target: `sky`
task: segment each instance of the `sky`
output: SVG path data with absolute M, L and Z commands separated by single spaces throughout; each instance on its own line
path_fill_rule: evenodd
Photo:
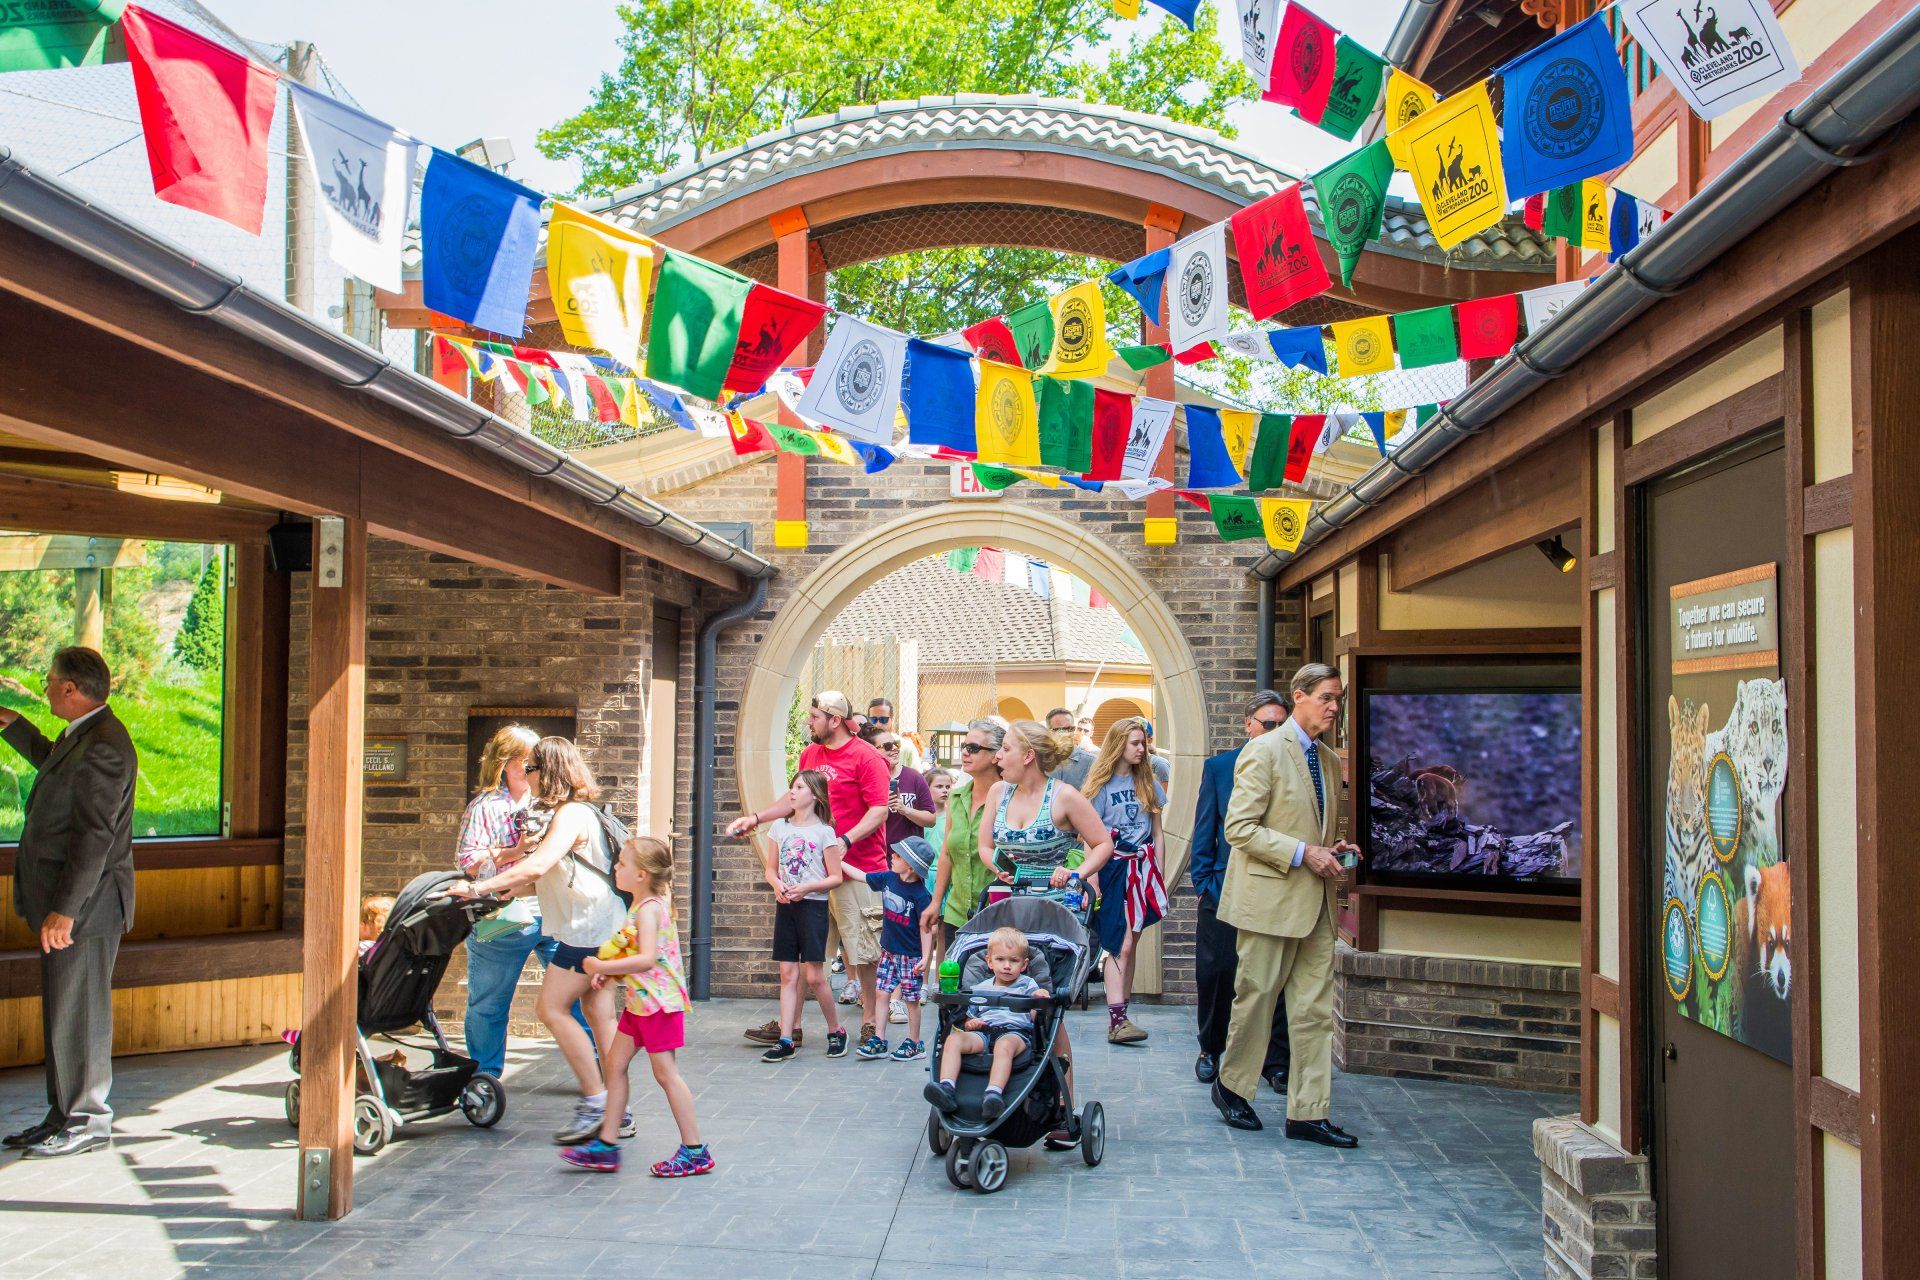
M 535 134 L 586 106 L 600 75 L 615 69 L 622 26 L 609 0 L 464 0 L 453 18 L 448 5 L 392 0 L 296 0 L 201 0 L 243 37 L 279 44 L 302 38 L 315 43 L 338 79 L 366 111 L 448 150 L 480 137 L 505 137 L 515 150 L 514 177 L 546 192 L 569 191 L 579 179 L 573 163 L 545 160 L 534 147 Z M 1299 173 L 1318 169 L 1353 148 L 1271 104 L 1251 102 L 1233 112 L 1238 146 L 1264 161 Z M 1377 50 L 1385 43 L 1405 0 L 1342 0 L 1336 24 L 1363 44 Z M 1237 57 L 1239 32 L 1233 0 L 1217 0 L 1222 48 Z M 1141 24 L 1175 21 L 1164 11 L 1145 5 Z M 539 14 L 539 30 L 529 30 L 528 18 Z

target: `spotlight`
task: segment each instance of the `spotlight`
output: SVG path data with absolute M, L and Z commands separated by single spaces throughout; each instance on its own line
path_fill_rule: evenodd
M 1536 543 L 1536 547 L 1561 573 L 1569 573 L 1576 567 L 1577 557 L 1568 550 L 1559 535 Z

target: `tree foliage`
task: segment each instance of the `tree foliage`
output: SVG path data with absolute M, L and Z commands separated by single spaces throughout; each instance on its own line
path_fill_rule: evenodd
M 215 555 L 204 567 L 189 602 L 174 644 L 174 655 L 186 665 L 203 672 L 221 671 L 224 661 L 225 617 L 225 575 L 223 558 Z

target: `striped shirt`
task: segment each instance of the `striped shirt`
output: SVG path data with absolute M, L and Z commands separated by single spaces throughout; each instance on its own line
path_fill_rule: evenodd
M 492 854 L 494 850 L 510 847 L 519 841 L 519 817 L 527 806 L 528 800 L 516 801 L 503 785 L 492 790 L 478 793 L 466 808 L 459 831 L 456 855 L 460 869 L 474 879 L 485 879 L 498 873 Z

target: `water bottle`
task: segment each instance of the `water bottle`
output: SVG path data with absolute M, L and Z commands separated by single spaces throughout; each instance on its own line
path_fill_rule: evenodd
M 1064 904 L 1068 909 L 1077 913 L 1084 908 L 1085 897 L 1081 879 L 1077 872 L 1069 875 L 1064 900 Z
M 961 971 L 959 963 L 954 959 L 943 959 L 938 968 L 939 989 L 941 993 L 950 994 L 959 992 Z

